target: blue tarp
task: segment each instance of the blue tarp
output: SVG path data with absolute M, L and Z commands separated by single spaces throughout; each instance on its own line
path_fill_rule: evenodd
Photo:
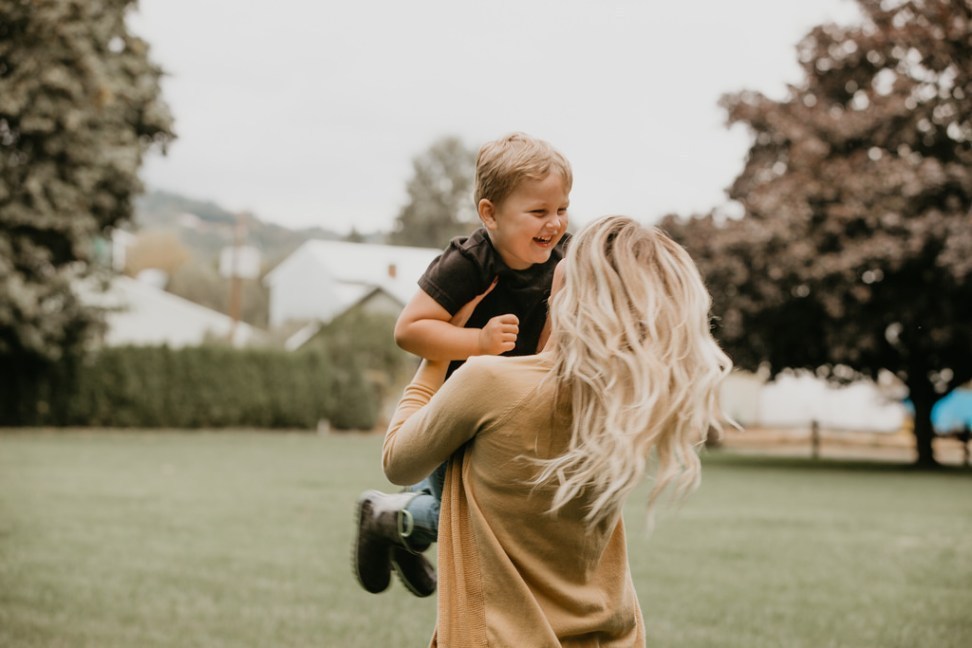
M 932 421 L 936 431 L 941 434 L 945 434 L 959 431 L 967 426 L 972 430 L 972 389 L 956 389 L 936 403 L 932 410 Z
M 933 427 L 938 434 L 948 434 L 961 431 L 965 425 L 972 429 L 972 389 L 962 388 L 954 390 L 949 394 L 941 399 L 933 406 L 931 415 Z M 914 416 L 914 406 L 910 399 L 906 399 L 903 403 L 910 414 Z

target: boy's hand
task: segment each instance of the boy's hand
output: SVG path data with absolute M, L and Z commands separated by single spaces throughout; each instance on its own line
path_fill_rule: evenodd
M 480 355 L 498 355 L 514 349 L 518 331 L 518 319 L 513 313 L 494 317 L 481 329 L 479 339 Z

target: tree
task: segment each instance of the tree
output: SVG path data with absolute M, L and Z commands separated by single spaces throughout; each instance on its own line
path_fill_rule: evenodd
M 443 248 L 453 237 L 470 233 L 479 221 L 473 201 L 473 187 L 475 167 L 475 152 L 465 147 L 461 140 L 455 137 L 446 137 L 437 141 L 425 152 L 413 159 L 413 175 L 407 185 L 409 200 L 398 215 L 394 230 L 388 238 L 391 244 Z
M 358 231 L 356 227 L 352 225 L 351 229 L 347 235 L 342 239 L 347 242 L 358 243 L 365 243 L 366 239 L 364 235 Z
M 722 223 L 711 215 L 685 224 L 670 218 L 665 224 L 697 257 L 714 293 L 721 340 L 740 366 L 768 365 L 774 373 L 786 367 L 808 367 L 829 378 L 875 377 L 882 368 L 895 373 L 907 386 L 914 406 L 917 462 L 925 466 L 935 465 L 931 408 L 937 400 L 972 377 L 972 18 L 972 10 L 964 0 L 859 0 L 864 16 L 863 24 L 846 27 L 827 25 L 814 28 L 797 47 L 805 78 L 780 102 L 750 91 L 723 97 L 730 124 L 747 124 L 754 138 L 743 170 L 728 193 L 746 209 L 744 219 Z
M 74 279 L 89 273 L 88 258 L 94 237 L 131 217 L 133 196 L 141 189 L 137 174 L 144 153 L 154 145 L 164 146 L 172 137 L 170 115 L 159 94 L 160 69 L 149 61 L 147 43 L 129 33 L 124 19 L 132 0 L 23 2 L 16 0 L 0 0 L 0 296 L 0 376 L 10 376 L 16 371 L 19 382 L 0 388 L 13 389 L 45 362 L 55 361 L 81 346 L 97 318 L 80 304 L 69 287 Z

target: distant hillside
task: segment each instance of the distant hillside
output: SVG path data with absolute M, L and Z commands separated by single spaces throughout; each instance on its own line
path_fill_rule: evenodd
M 174 231 L 196 259 L 205 260 L 217 259 L 221 249 L 232 244 L 236 219 L 235 214 L 211 201 L 200 200 L 165 191 L 150 191 L 136 200 L 134 225 L 136 230 L 165 230 Z M 273 267 L 305 241 L 312 239 L 342 240 L 343 236 L 331 230 L 318 227 L 295 230 L 263 221 L 251 214 L 246 217 L 247 230 L 245 243 L 260 249 L 265 269 Z M 382 235 L 378 234 L 367 237 L 371 240 Z

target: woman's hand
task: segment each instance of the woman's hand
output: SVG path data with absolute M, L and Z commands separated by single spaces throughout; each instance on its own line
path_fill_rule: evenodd
M 496 286 L 498 282 L 498 276 L 492 282 L 488 288 L 482 293 L 471 300 L 460 308 L 450 320 L 450 323 L 460 328 L 465 326 L 475 309 L 479 304 Z
M 497 355 L 514 349 L 518 331 L 518 318 L 512 314 L 504 314 L 492 318 L 480 329 L 479 344 L 479 355 Z M 494 289 L 498 282 L 497 277 L 485 291 L 460 308 L 450 321 L 453 325 L 461 328 L 465 326 L 475 309 L 484 298 Z

